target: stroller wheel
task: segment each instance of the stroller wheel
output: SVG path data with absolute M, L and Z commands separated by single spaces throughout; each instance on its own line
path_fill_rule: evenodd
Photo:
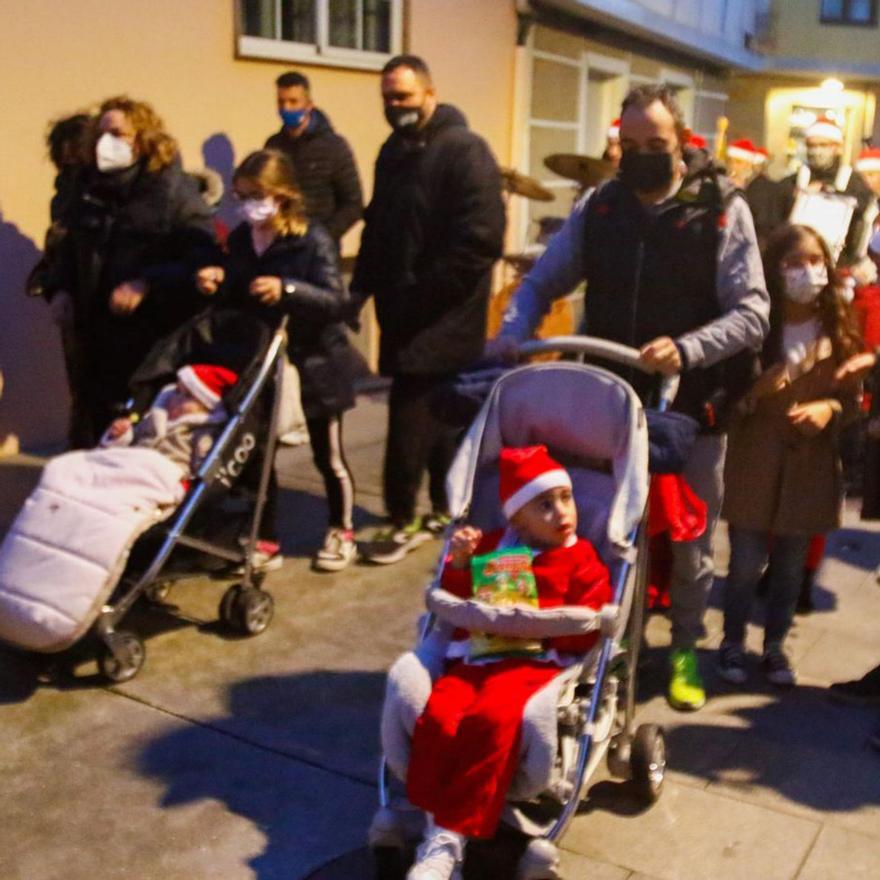
M 655 802 L 660 796 L 665 776 L 667 756 L 665 737 L 662 727 L 655 724 L 644 724 L 637 729 L 631 745 L 631 779 L 640 796 L 649 804 Z
M 110 633 L 101 649 L 98 659 L 99 667 L 103 675 L 110 681 L 114 683 L 120 683 L 128 681 L 135 677 L 142 667 L 145 660 L 146 651 L 145 646 L 141 639 L 133 633 L 125 631 Z
M 241 585 L 234 585 L 225 592 L 220 605 L 220 616 L 223 622 L 238 632 L 247 635 L 256 635 L 262 633 L 268 626 L 274 616 L 274 602 L 270 594 L 259 589 L 242 587 Z

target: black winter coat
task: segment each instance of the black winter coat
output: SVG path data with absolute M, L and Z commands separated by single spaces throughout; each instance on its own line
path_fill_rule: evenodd
M 453 106 L 439 105 L 417 141 L 393 132 L 383 146 L 376 162 L 374 195 L 367 211 L 352 287 L 359 300 L 374 295 L 381 331 L 380 370 L 385 374 L 441 375 L 456 372 L 479 358 L 483 349 L 492 266 L 502 251 L 505 217 L 498 166 L 485 140 L 469 130 L 464 116 Z
M 290 137 L 284 128 L 267 139 L 265 148 L 284 152 L 292 162 L 298 184 L 304 195 L 308 217 L 322 224 L 336 241 L 362 217 L 364 205 L 360 180 L 352 152 L 346 140 L 334 131 L 324 113 L 316 108 L 312 110 L 309 126 L 299 137 Z
M 353 381 L 353 356 L 342 320 L 347 304 L 347 299 L 339 268 L 336 244 L 321 226 L 313 223 L 303 236 L 277 237 L 264 253 L 258 256 L 254 250 L 249 224 L 243 223 L 233 230 L 228 239 L 228 255 L 225 261 L 226 278 L 217 296 L 220 306 L 240 309 L 259 316 L 274 328 L 283 314 L 289 315 L 288 332 L 288 355 L 300 373 L 302 403 L 306 418 L 328 417 L 354 406 Z M 294 294 L 283 294 L 280 302 L 273 306 L 263 306 L 247 292 L 251 281 L 258 276 L 275 276 L 295 284 Z

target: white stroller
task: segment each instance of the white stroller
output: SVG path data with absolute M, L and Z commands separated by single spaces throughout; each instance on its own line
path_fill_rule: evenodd
M 650 723 L 635 728 L 635 679 L 643 622 L 647 565 L 644 522 L 649 484 L 647 424 L 641 401 L 626 381 L 603 368 L 571 362 L 552 362 L 520 367 L 501 376 L 466 435 L 448 475 L 447 485 L 453 521 L 447 536 L 461 523 L 473 523 L 485 532 L 504 525 L 498 497 L 497 461 L 501 448 L 543 444 L 571 473 L 579 516 L 578 534 L 590 541 L 609 568 L 619 613 L 613 635 L 601 638 L 591 652 L 566 669 L 527 702 L 523 720 L 520 768 L 513 780 L 502 822 L 529 840 L 516 867 L 516 880 L 560 879 L 557 843 L 567 828 L 587 790 L 589 780 L 606 754 L 611 774 L 629 780 L 648 804 L 659 798 L 665 774 L 666 750 L 662 728 Z M 405 855 L 422 830 L 423 816 L 394 791 L 405 777 L 413 726 L 430 693 L 431 682 L 442 673 L 449 636 L 454 626 L 517 637 L 575 636 L 597 628 L 596 613 L 583 607 L 532 611 L 524 622 L 521 609 L 490 607 L 452 597 L 438 586 L 448 542 L 427 595 L 429 615 L 418 647 L 397 662 L 408 664 L 406 687 L 396 685 L 394 669 L 389 677 L 382 731 L 384 756 L 380 773 L 380 806 L 369 832 L 380 878 L 402 877 Z M 637 351 L 613 343 L 582 337 L 562 337 L 524 345 L 523 354 L 560 350 L 598 358 L 643 371 Z M 662 383 L 661 409 L 674 397 L 678 377 Z

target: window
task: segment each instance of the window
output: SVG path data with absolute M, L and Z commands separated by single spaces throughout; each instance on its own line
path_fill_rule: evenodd
M 402 0 L 237 0 L 239 19 L 238 51 L 240 56 L 370 69 L 380 69 L 390 56 L 400 52 L 402 25 Z
M 820 22 L 828 24 L 839 24 L 855 26 L 877 26 L 877 0 L 820 0 Z

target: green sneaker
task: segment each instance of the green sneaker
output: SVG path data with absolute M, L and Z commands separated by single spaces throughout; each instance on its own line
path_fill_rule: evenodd
M 422 520 L 422 527 L 436 537 L 442 536 L 448 525 L 452 522 L 452 518 L 448 513 L 435 511 L 428 515 L 425 515 Z
M 374 533 L 365 550 L 363 556 L 366 561 L 377 564 L 391 564 L 401 561 L 405 556 L 409 552 L 432 538 L 432 534 L 423 527 L 421 518 L 417 517 L 401 528 L 391 526 L 380 529 Z
M 670 653 L 670 679 L 667 697 L 670 705 L 675 709 L 685 711 L 694 711 L 700 709 L 706 702 L 705 692 L 699 671 L 696 653 L 693 649 L 676 649 Z

